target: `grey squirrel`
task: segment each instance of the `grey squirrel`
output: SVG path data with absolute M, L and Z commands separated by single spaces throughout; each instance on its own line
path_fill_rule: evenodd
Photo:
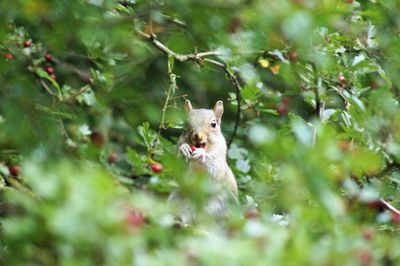
M 194 171 L 205 171 L 209 177 L 223 187 L 230 191 L 235 199 L 238 194 L 238 190 L 236 180 L 226 160 L 227 146 L 225 139 L 221 131 L 221 120 L 224 109 L 222 101 L 217 101 L 213 109 L 193 109 L 191 102 L 188 100 L 185 101 L 185 108 L 188 118 L 188 127 L 178 141 L 178 147 L 180 154 L 184 156 L 189 162 L 187 175 L 189 179 Z M 227 202 L 229 197 L 226 192 L 211 198 L 205 207 L 207 212 L 213 215 L 223 215 L 228 211 Z M 191 207 L 183 203 L 184 202 L 175 191 L 169 197 L 169 202 L 180 202 L 181 218 L 184 223 L 190 223 L 194 215 Z

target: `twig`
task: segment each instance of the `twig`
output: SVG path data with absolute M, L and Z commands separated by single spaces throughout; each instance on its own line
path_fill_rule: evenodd
M 48 93 L 52 96 L 55 97 L 59 97 L 59 95 L 58 94 L 53 92 L 46 83 L 43 79 L 39 78 L 39 80 L 42 86 L 46 91 Z
M 240 96 L 241 86 L 239 82 L 238 77 L 227 68 L 225 68 L 225 72 L 226 71 L 228 75 L 230 80 L 233 84 L 235 86 L 236 92 L 237 109 L 235 122 L 234 129 L 229 140 L 227 145 L 228 147 L 229 148 L 232 143 L 235 136 L 236 136 L 238 127 L 240 122 L 241 104 L 241 98 Z
M 153 45 L 166 54 L 173 57 L 176 60 L 182 63 L 188 61 L 194 61 L 198 63 L 201 63 L 204 57 L 211 56 L 219 55 L 220 54 L 216 51 L 211 51 L 199 53 L 189 54 L 179 54 L 174 52 L 159 41 L 157 40 L 157 36 L 154 34 L 148 34 L 140 30 L 136 30 L 139 35 L 152 43 Z
M 92 88 L 88 85 L 87 85 L 83 87 L 77 92 L 76 92 L 68 97 L 60 101 L 60 103 L 63 103 L 71 101 L 71 100 L 76 98 L 78 96 L 84 93 L 89 89 Z
M 172 72 L 173 68 L 174 61 L 174 57 L 170 56 L 169 55 L 168 62 L 168 74 L 170 82 L 170 83 L 164 104 L 162 110 L 162 118 L 159 125 L 159 130 L 158 132 L 160 136 L 161 130 L 165 128 L 165 118 L 166 112 L 171 96 L 172 93 L 174 93 L 177 85 L 176 84 L 176 75 Z
M 68 69 L 74 73 L 78 76 L 85 82 L 90 82 L 91 78 L 91 74 L 78 68 L 71 64 L 67 63 L 64 62 L 58 59 L 53 57 L 52 60 L 55 63 L 64 67 Z
M 176 25 L 181 27 L 185 27 L 187 26 L 186 23 L 180 20 L 169 16 L 164 14 L 162 14 L 163 18 L 168 22 Z
M 384 200 L 383 199 L 379 199 L 379 201 L 384 207 L 384 208 L 392 213 L 397 214 L 395 215 L 400 215 L 400 211 L 396 208 Z

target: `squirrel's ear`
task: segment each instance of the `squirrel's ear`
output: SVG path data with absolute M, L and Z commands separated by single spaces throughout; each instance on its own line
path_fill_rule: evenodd
M 188 100 L 186 100 L 185 103 L 185 111 L 188 113 L 190 113 L 193 109 L 190 101 Z
M 221 118 L 224 110 L 223 106 L 223 102 L 221 101 L 217 101 L 217 102 L 214 107 L 213 109 L 216 117 L 218 121 L 221 121 Z

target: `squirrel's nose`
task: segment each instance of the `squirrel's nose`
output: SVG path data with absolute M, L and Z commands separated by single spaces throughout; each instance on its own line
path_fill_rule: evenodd
M 202 133 L 198 131 L 194 131 L 192 134 L 192 139 L 193 143 L 198 144 L 196 143 L 201 143 L 205 141 L 205 137 L 203 133 L 202 135 Z

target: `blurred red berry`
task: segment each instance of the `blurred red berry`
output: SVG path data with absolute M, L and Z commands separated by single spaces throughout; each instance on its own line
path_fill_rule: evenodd
M 8 59 L 9 60 L 13 59 L 14 55 L 13 57 L 13 54 L 9 53 L 5 53 L 7 54 L 4 54 L 4 58 Z
M 238 17 L 234 17 L 230 22 L 228 28 L 228 32 L 230 33 L 234 33 L 238 31 L 242 25 L 242 20 Z
M 103 145 L 105 141 L 104 137 L 101 133 L 97 132 L 93 132 L 90 137 L 91 140 L 94 145 L 99 146 L 99 147 Z
M 32 41 L 31 40 L 27 40 L 23 42 L 23 46 L 26 47 L 30 47 L 32 45 Z
M 291 61 L 297 61 L 299 56 L 297 52 L 295 51 L 290 51 L 287 55 L 288 59 Z
M 191 148 L 192 152 L 194 152 L 196 150 L 196 146 L 192 145 Z
M 278 105 L 276 109 L 279 115 L 282 116 L 286 115 L 288 112 L 288 108 L 284 103 L 283 105 L 282 103 Z
M 369 250 L 362 250 L 358 255 L 358 259 L 361 264 L 361 265 L 366 266 L 372 265 L 373 259 L 373 255 L 371 251 Z
M 19 176 L 20 171 L 20 167 L 17 165 L 13 165 L 9 167 L 10 174 L 13 176 Z
M 146 219 L 145 215 L 142 213 L 135 210 L 130 210 L 126 213 L 125 220 L 125 221 L 130 227 L 139 228 L 143 227 L 145 223 Z
M 111 152 L 108 156 L 107 161 L 109 162 L 107 163 L 112 163 L 116 162 L 119 158 L 118 154 L 114 152 Z
M 344 75 L 342 74 L 341 73 L 338 77 L 338 81 L 343 82 L 341 83 L 346 82 L 346 79 Z
M 151 168 L 154 173 L 158 173 L 162 172 L 163 168 L 163 167 L 162 165 L 158 163 L 155 163 L 151 165 Z
M 375 233 L 374 229 L 370 228 L 366 228 L 362 231 L 362 235 L 364 239 L 369 241 L 373 240 L 373 239 L 375 235 Z
M 396 213 L 393 213 L 392 211 L 391 216 L 392 222 L 395 224 L 400 224 L 400 214 Z
M 55 72 L 54 68 L 52 67 L 47 67 L 46 70 L 47 73 L 50 74 L 54 74 Z
M 347 3 L 352 4 L 353 2 L 353 0 L 346 0 Z
M 50 53 L 46 53 L 44 57 L 46 59 L 44 60 L 51 61 L 53 60 L 51 59 L 53 59 L 51 54 Z
M 57 80 L 57 76 L 55 74 L 51 74 L 50 77 L 51 79 L 56 80 Z
M 260 217 L 260 213 L 255 209 L 251 209 L 247 211 L 245 216 L 246 216 L 247 219 L 256 219 Z
M 371 201 L 367 203 L 368 208 L 377 210 L 379 212 L 383 212 L 386 208 L 385 204 L 380 200 L 373 200 L 375 201 Z
M 337 144 L 340 149 L 344 152 L 348 151 L 350 150 L 351 142 L 347 140 L 339 140 Z

